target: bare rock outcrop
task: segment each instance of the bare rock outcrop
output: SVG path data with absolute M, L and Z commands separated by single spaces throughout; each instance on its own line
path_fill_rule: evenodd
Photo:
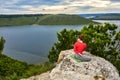
M 59 64 L 51 71 L 50 75 L 50 79 L 53 80 L 120 80 L 120 78 L 117 70 L 111 63 L 100 57 L 95 56 L 87 52 L 84 52 L 85 55 L 90 57 L 91 59 L 91 61 L 87 62 L 77 62 L 72 58 L 71 57 L 72 53 L 73 55 L 74 53 L 72 49 L 71 50 L 61 51 L 60 55 L 59 56 L 58 62 Z
M 111 63 L 104 59 L 100 57 L 96 56 L 93 55 L 87 52 L 84 52 L 85 55 L 90 57 L 91 59 L 91 61 L 87 62 L 77 62 L 70 56 L 74 54 L 74 53 L 73 49 L 72 49 L 70 50 L 61 51 L 60 55 L 59 56 L 58 63 L 54 69 L 48 74 L 45 76 L 41 78 L 42 77 L 38 77 L 33 79 L 23 79 L 26 80 L 120 80 L 120 78 L 119 74 L 117 70 Z M 44 79 L 44 78 L 48 78 L 49 79 Z

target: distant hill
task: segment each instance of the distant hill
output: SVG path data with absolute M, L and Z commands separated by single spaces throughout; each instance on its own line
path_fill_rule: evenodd
M 120 20 L 120 13 L 104 13 L 100 14 L 79 14 L 79 16 L 83 16 L 82 17 L 94 20 Z
M 30 15 L 0 15 L 0 26 L 13 26 L 28 25 L 35 25 L 33 24 L 40 25 L 78 25 L 82 24 L 97 23 L 95 22 L 94 22 L 88 19 L 86 19 L 77 15 L 71 15 L 59 14 L 55 15 L 49 14 L 40 14 L 32 15 L 28 14 Z
M 88 19 L 86 19 L 82 17 L 75 15 L 46 15 L 48 16 L 43 16 L 42 18 L 38 20 L 37 24 L 48 25 L 46 24 L 53 25 L 76 25 L 83 24 L 87 24 L 91 22 L 94 22 Z
M 99 20 L 120 20 L 120 15 L 106 15 L 104 16 L 98 16 L 90 19 Z

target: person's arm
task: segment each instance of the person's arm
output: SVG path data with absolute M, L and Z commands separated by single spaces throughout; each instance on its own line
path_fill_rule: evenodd
M 85 51 L 87 47 L 86 43 L 83 44 L 85 45 L 83 51 Z M 83 55 L 84 57 L 84 52 Z
M 74 46 L 74 51 L 75 53 L 79 53 L 77 49 L 77 43 L 75 43 Z

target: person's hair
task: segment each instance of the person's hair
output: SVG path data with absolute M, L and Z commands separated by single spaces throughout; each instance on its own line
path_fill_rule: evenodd
M 84 39 L 84 35 L 82 34 L 83 35 L 79 35 L 78 38 L 82 40 Z

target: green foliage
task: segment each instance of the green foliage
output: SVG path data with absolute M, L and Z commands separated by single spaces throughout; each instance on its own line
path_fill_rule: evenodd
M 21 78 L 24 78 L 39 74 L 43 73 L 44 72 L 48 71 L 54 68 L 55 65 L 54 64 L 50 62 L 46 62 L 42 64 L 36 65 L 29 65 L 26 63 L 15 60 L 12 59 L 6 56 L 1 54 L 0 57 L 0 78 L 2 78 L 2 80 L 17 80 Z
M 14 26 L 27 25 L 33 25 L 31 24 L 35 23 L 36 17 L 26 17 L 22 16 L 24 17 L 20 17 L 10 18 L 0 18 L 0 26 Z
M 49 71 L 55 67 L 55 65 L 53 63 L 49 62 L 45 62 L 45 63 L 37 65 L 29 65 L 29 67 L 27 71 L 23 76 L 25 78 L 35 75 L 43 73 L 47 71 Z
M 2 53 L 4 46 L 5 40 L 2 36 L 0 39 L 0 53 Z
M 0 74 L 1 76 L 9 78 L 10 77 L 17 75 L 18 76 L 22 76 L 23 74 L 24 73 L 25 73 L 28 67 L 27 63 L 16 61 L 18 60 L 14 60 L 2 54 L 0 54 Z M 9 80 L 9 79 L 8 78 L 8 80 Z
M 76 25 L 85 24 L 89 24 L 90 22 L 94 22 L 88 19 L 86 19 L 82 17 L 75 15 L 45 15 L 47 16 L 40 17 L 40 19 L 37 23 L 37 24 L 44 25 Z
M 54 68 L 55 65 L 53 63 L 47 62 L 37 65 L 31 65 L 33 64 L 29 65 L 27 63 L 18 61 L 10 58 L 6 56 L 1 54 L 0 57 L 0 78 L 2 78 L 2 80 L 19 80 L 21 78 L 25 78 L 35 75 L 40 74 L 44 72 L 48 71 Z
M 12 59 L 11 58 L 6 56 L 7 55 L 1 54 L 0 55 L 0 80 L 19 80 L 21 78 L 29 77 L 33 75 L 40 74 L 47 71 L 52 69 L 55 65 L 54 64 L 50 62 L 46 62 L 42 64 L 36 65 L 30 65 L 24 62 L 22 62 Z M 2 37 L 1 36 L 0 43 L 0 50 L 1 52 L 0 53 L 2 53 L 4 47 L 5 39 Z
M 89 26 L 85 27 L 81 30 L 81 33 L 83 33 L 85 37 L 85 40 L 84 40 L 87 44 L 88 45 L 87 50 L 96 55 L 97 55 L 104 57 L 108 57 L 106 56 L 110 53 L 107 52 L 111 49 L 109 48 L 114 48 L 115 43 L 113 45 L 114 40 L 115 41 L 114 38 L 116 34 L 116 31 L 115 31 L 117 27 L 117 26 L 113 24 L 106 23 L 103 25 L 96 25 L 90 24 Z M 115 52 L 115 49 L 114 50 Z
M 14 60 L 2 54 L 0 54 L 0 76 L 4 77 L 13 75 L 16 76 L 14 75 L 21 76 L 23 74 L 28 67 L 28 65 L 26 63 L 17 61 L 18 60 Z M 4 47 L 5 39 L 2 37 L 1 36 L 0 43 L 0 53 L 2 53 Z
M 114 66 L 116 66 L 120 74 L 120 31 L 116 32 L 117 26 L 114 24 L 105 23 L 104 25 L 94 25 L 92 24 L 87 27 L 84 27 L 81 31 L 81 33 L 83 33 L 85 37 L 85 40 L 84 40 L 87 44 L 88 45 L 87 50 L 88 51 L 95 55 L 102 57 L 106 59 L 111 62 Z
M 91 24 L 87 26 L 84 26 L 82 30 L 81 31 L 77 31 L 69 30 L 68 31 L 65 29 L 63 30 L 59 33 L 57 33 L 58 41 L 58 42 L 54 44 L 54 45 L 50 51 L 48 56 L 49 60 L 49 61 L 54 62 L 56 62 L 59 54 L 61 50 L 63 50 L 73 48 L 73 46 L 72 46 L 76 40 L 76 36 L 82 34 L 83 34 L 85 38 L 84 37 L 84 41 L 87 45 L 87 51 L 88 51 L 93 54 L 99 56 L 100 56 L 108 60 L 116 66 L 120 73 L 120 31 L 116 31 L 117 27 L 115 24 L 104 23 L 106 24 L 102 25 L 95 25 Z
M 7 16 L 3 15 L 3 17 L 1 14 L 0 19 L 0 26 L 16 26 L 27 25 L 31 25 L 35 24 L 40 25 L 76 25 L 83 24 L 87 24 L 91 22 L 94 22 L 88 19 L 86 19 L 76 15 L 54 15 L 46 14 L 44 15 L 7 15 L 9 16 L 5 15 Z M 96 23 L 95 21 L 94 23 Z
M 59 42 L 55 43 L 51 50 L 50 49 L 48 57 L 50 62 L 56 62 L 58 58 L 58 56 L 61 50 L 64 50 L 72 48 L 75 41 L 76 41 L 77 35 L 78 35 L 81 33 L 77 31 L 69 30 L 67 32 L 67 29 L 62 30 L 60 33 L 57 33 L 58 41 Z

